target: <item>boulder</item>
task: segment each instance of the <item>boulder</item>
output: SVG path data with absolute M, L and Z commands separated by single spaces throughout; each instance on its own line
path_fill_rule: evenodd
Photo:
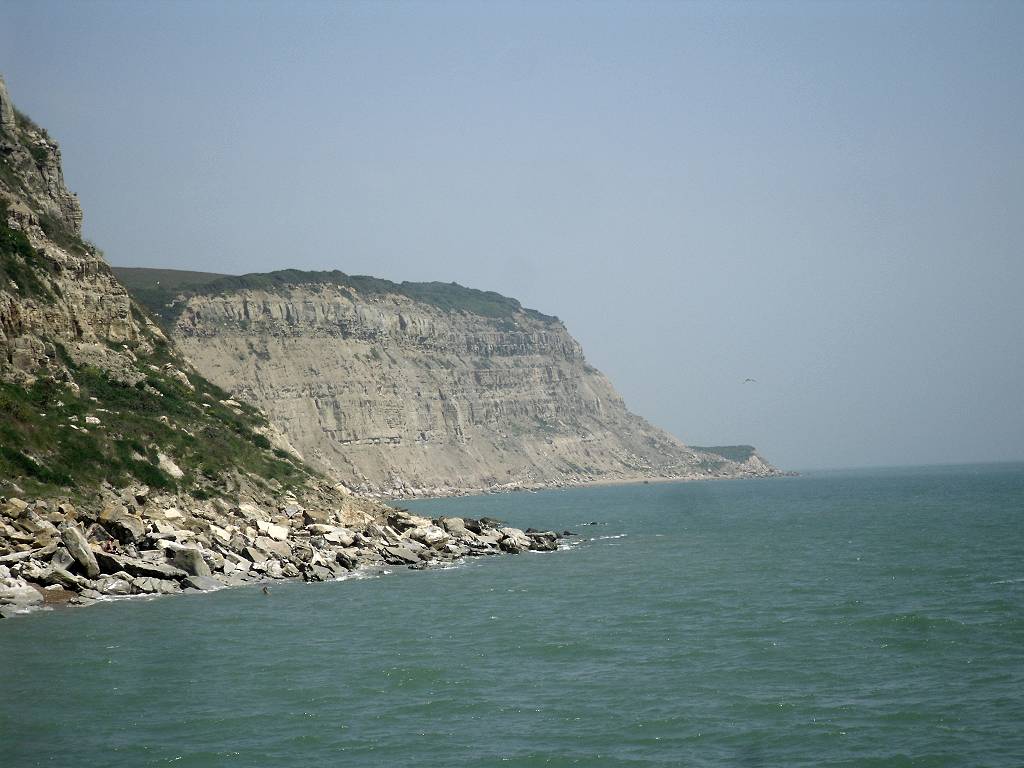
M 399 546 L 383 546 L 382 553 L 389 564 L 411 564 L 420 562 L 420 557 L 415 552 L 408 548 Z
M 22 530 L 32 534 L 35 541 L 40 546 L 48 543 L 58 535 L 58 530 L 56 526 L 33 510 L 27 510 L 22 514 L 21 518 L 16 521 L 16 526 Z
M 240 553 L 253 563 L 261 563 L 266 561 L 268 557 L 268 553 L 265 551 L 253 546 L 245 546 Z
M 2 579 L 0 583 L 0 608 L 9 607 L 15 612 L 21 612 L 33 606 L 41 605 L 44 600 L 43 594 L 22 579 Z
M 61 546 L 56 551 L 51 559 L 51 566 L 65 570 L 69 570 L 76 561 L 65 547 Z
M 334 528 L 322 534 L 326 542 L 344 547 L 350 547 L 355 541 L 355 534 L 351 531 L 345 528 Z
M 143 576 L 135 578 L 132 582 L 133 592 L 138 593 L 176 594 L 182 592 L 181 588 L 177 582 L 169 580 L 165 580 L 154 577 Z
M 443 529 L 451 535 L 457 538 L 463 538 L 468 530 L 464 520 L 457 517 L 441 517 L 438 522 Z
M 255 546 L 268 553 L 271 553 L 282 559 L 288 559 L 291 555 L 291 547 L 287 542 L 275 540 L 265 536 L 258 536 L 254 542 Z
M 31 559 L 31 558 L 44 559 L 55 553 L 59 546 L 57 542 L 53 542 L 41 548 L 24 550 L 0 556 L 0 565 L 11 564 Z
M 404 535 L 413 540 L 419 542 L 428 547 L 435 548 L 440 548 L 450 539 L 449 535 L 441 527 L 431 524 L 425 526 L 421 526 L 407 530 Z
M 248 521 L 269 520 L 269 515 L 263 510 L 250 503 L 242 503 L 238 505 L 237 514 Z
M 120 543 L 125 544 L 137 543 L 143 540 L 146 534 L 146 526 L 141 518 L 127 513 L 123 513 L 111 518 L 104 519 L 101 513 L 101 521 L 103 525 Z
M 61 539 L 68 551 L 89 578 L 94 578 L 100 575 L 101 571 L 96 556 L 90 548 L 84 534 L 79 527 L 65 524 L 59 528 Z
M 127 580 L 111 575 L 104 575 L 95 580 L 95 587 L 97 591 L 107 595 L 116 595 L 121 596 L 131 594 L 131 583 Z
M 352 570 L 357 567 L 358 561 L 356 557 L 354 557 L 350 551 L 340 550 L 336 554 L 336 562 L 347 570 Z
M 0 509 L 0 513 L 12 519 L 18 519 L 29 507 L 28 503 L 18 498 L 9 498 Z
M 150 561 L 139 558 L 126 557 L 98 551 L 95 555 L 102 568 L 104 573 L 113 574 L 123 571 L 134 577 L 146 577 L 165 580 L 179 580 L 190 574 L 183 570 L 169 564 Z
M 404 510 L 395 510 L 388 515 L 387 519 L 388 525 L 392 527 L 395 531 L 403 531 L 411 528 L 426 527 L 433 524 L 429 519 L 420 516 L 414 515 Z
M 183 585 L 204 591 L 210 591 L 223 588 L 225 585 L 216 579 L 210 576 L 194 575 L 190 575 L 183 580 Z
M 503 551 L 511 553 L 518 553 L 530 549 L 531 543 L 531 539 L 522 530 L 509 527 L 504 527 L 497 532 L 502 536 L 498 541 L 498 545 Z
M 198 548 L 182 546 L 168 546 L 165 550 L 169 562 L 174 566 L 180 569 L 190 576 L 196 576 L 207 577 L 211 575 L 211 571 L 203 556 L 203 554 Z
M 50 586 L 58 586 L 65 589 L 78 592 L 86 588 L 91 588 L 91 582 L 60 568 L 52 567 L 37 577 L 38 582 Z
M 531 530 L 526 533 L 530 541 L 529 549 L 536 551 L 554 551 L 558 549 L 557 541 L 559 537 L 555 532 L 549 531 L 535 531 Z
M 259 531 L 275 541 L 286 541 L 289 531 L 287 527 L 275 524 L 265 521 L 257 521 L 257 527 Z

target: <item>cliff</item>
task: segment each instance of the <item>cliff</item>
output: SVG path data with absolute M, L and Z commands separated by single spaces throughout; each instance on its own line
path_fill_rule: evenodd
M 0 619 L 49 604 L 86 603 L 104 596 L 177 593 L 296 576 L 312 581 L 335 579 L 354 569 L 401 565 L 417 568 L 479 555 L 555 550 L 560 534 L 501 527 L 494 521 L 419 518 L 354 495 L 310 467 L 257 407 L 231 397 L 196 371 L 112 273 L 99 250 L 81 238 L 82 209 L 64 184 L 59 148 L 45 131 L 14 108 L 0 77 Z
M 221 387 L 260 406 L 311 464 L 358 490 L 392 496 L 454 493 L 468 490 L 546 487 L 597 481 L 758 476 L 774 474 L 775 470 L 754 453 L 739 460 L 710 450 L 696 451 L 629 411 L 607 378 L 587 363 L 581 347 L 557 318 L 526 309 L 513 299 L 452 284 L 400 283 L 336 272 L 308 273 L 292 271 L 236 277 L 158 270 L 115 268 L 116 275 L 162 319 L 168 332 L 198 370 Z

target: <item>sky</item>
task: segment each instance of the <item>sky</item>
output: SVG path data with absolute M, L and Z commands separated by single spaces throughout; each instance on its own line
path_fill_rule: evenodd
M 335 269 L 397 280 L 438 280 L 498 291 L 561 319 L 634 410 L 692 445 L 752 443 L 771 461 L 787 469 L 1024 460 L 1024 3 L 997 3 L 317 2 L 0 2 L 0 67 L 15 103 L 61 142 L 67 183 L 83 200 L 85 234 L 116 264 L 239 273 L 286 268 Z

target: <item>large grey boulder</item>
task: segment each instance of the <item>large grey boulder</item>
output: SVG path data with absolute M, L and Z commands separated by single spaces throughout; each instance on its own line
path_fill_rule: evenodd
M 282 559 L 288 559 L 291 555 L 291 547 L 286 541 L 278 541 L 265 536 L 258 536 L 254 543 L 256 547 L 268 553 L 271 553 Z
M 122 505 L 107 505 L 99 515 L 99 521 L 103 526 L 107 530 L 123 544 L 139 543 L 144 537 L 146 532 L 145 525 L 141 518 L 129 513 L 126 507 Z
M 205 591 L 210 591 L 224 588 L 225 585 L 211 576 L 195 575 L 190 575 L 183 580 L 182 584 L 185 586 Z
M 241 554 L 250 561 L 255 564 L 265 562 L 269 556 L 267 552 L 255 546 L 247 546 L 242 549 Z
M 428 524 L 430 525 L 420 526 L 407 530 L 404 535 L 413 540 L 419 542 L 425 546 L 433 548 L 440 548 L 450 539 L 449 534 L 439 526 Z
M 104 594 L 109 595 L 122 596 L 131 594 L 131 584 L 127 580 L 110 575 L 103 575 L 95 581 L 96 590 Z
M 389 564 L 411 564 L 418 563 L 420 559 L 419 555 L 412 550 L 406 547 L 394 546 L 383 546 L 382 553 Z
M 464 538 L 467 532 L 467 528 L 465 522 L 462 518 L 454 517 L 443 517 L 438 520 L 441 527 L 451 535 L 457 538 Z
M 167 580 L 181 580 L 189 574 L 183 570 L 170 564 L 156 562 L 135 558 L 116 555 L 99 551 L 95 555 L 105 573 L 112 574 L 123 571 L 134 577 L 146 577 Z
M 21 579 L 9 578 L 0 580 L 0 614 L 5 608 L 9 609 L 5 615 L 11 615 L 28 610 L 29 608 L 41 605 L 44 600 L 43 594 L 37 589 Z
M 313 524 L 306 527 L 311 534 L 322 536 L 326 542 L 346 547 L 351 546 L 355 540 L 355 532 L 342 527 L 320 524 Z
M 175 581 L 165 580 L 153 577 L 142 576 L 132 580 L 133 592 L 138 593 L 148 593 L 171 594 L 179 593 L 182 591 L 180 586 Z
M 52 567 L 59 568 L 65 570 L 69 570 L 76 561 L 65 547 L 59 546 L 50 561 Z
M 534 551 L 555 551 L 558 547 L 557 542 L 559 535 L 552 531 L 537 531 L 529 530 L 526 535 L 529 537 L 531 543 L 529 548 Z
M 530 548 L 532 541 L 522 530 L 510 527 L 506 527 L 499 530 L 500 538 L 498 544 L 503 551 L 511 553 L 519 553 Z
M 68 551 L 85 573 L 88 578 L 93 579 L 100 575 L 101 571 L 96 556 L 90 548 L 83 532 L 76 526 L 64 524 L 59 529 L 61 539 Z
M 203 553 L 198 548 L 181 546 L 166 547 L 167 557 L 171 564 L 180 569 L 190 576 L 198 576 L 207 577 L 211 575 L 211 570 L 203 557 Z
M 284 541 L 287 539 L 289 528 L 266 521 L 257 521 L 257 527 L 259 532 L 276 541 Z
M 72 591 L 79 592 L 87 588 L 91 588 L 92 584 L 89 580 L 84 579 L 60 568 L 51 568 L 38 576 L 38 581 L 43 584 L 50 586 L 59 586 L 67 590 Z

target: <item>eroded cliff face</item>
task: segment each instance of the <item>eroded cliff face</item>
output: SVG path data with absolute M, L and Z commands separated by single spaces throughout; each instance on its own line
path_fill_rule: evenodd
M 65 187 L 59 147 L 43 130 L 15 112 L 3 81 L 0 77 L 0 203 L 5 241 L 3 262 L 0 266 L 0 374 L 29 380 L 36 371 L 56 368 L 55 342 L 63 345 L 71 357 L 113 369 L 125 367 L 108 345 L 146 343 L 145 339 L 162 338 L 160 330 L 153 324 L 132 316 L 130 297 L 96 249 L 81 240 L 82 213 L 76 196 Z
M 180 298 L 172 336 L 199 371 L 219 385 L 262 407 L 308 461 L 358 490 L 396 496 L 665 477 L 690 479 L 775 474 L 764 461 L 736 462 L 714 454 L 696 452 L 629 411 L 606 377 L 586 363 L 581 347 L 557 319 L 518 309 L 496 318 L 439 306 L 396 293 L 362 294 L 352 286 L 313 282 L 273 288 L 198 293 Z

